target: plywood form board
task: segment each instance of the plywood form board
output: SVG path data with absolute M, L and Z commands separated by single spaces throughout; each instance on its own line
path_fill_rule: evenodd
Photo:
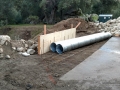
M 55 32 L 53 38 L 54 36 L 54 41 L 52 42 L 60 41 L 62 37 L 61 34 L 62 32 L 60 30 L 59 32 Z
M 54 41 L 54 36 L 53 38 L 54 34 L 55 33 L 50 33 L 52 34 L 41 35 L 40 38 L 40 51 L 39 49 L 40 53 L 38 54 L 43 54 L 47 52 L 48 50 L 49 52 L 49 47 L 52 41 L 53 43 Z M 39 47 L 39 46 L 38 45 L 38 47 Z
M 50 51 L 50 44 L 53 42 L 61 41 L 64 40 L 71 39 L 76 37 L 76 28 L 71 28 L 73 29 L 69 29 L 61 31 L 48 34 L 44 35 L 40 35 L 39 40 L 38 38 L 39 41 L 37 42 L 39 43 L 38 46 L 39 44 L 38 49 L 41 49 L 37 51 L 39 51 L 38 54 L 43 54 L 49 51 Z

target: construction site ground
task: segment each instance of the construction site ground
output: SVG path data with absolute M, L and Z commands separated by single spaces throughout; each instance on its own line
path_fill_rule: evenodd
M 73 81 L 67 82 L 60 81 L 59 78 L 72 69 L 77 65 L 83 61 L 89 56 L 101 47 L 106 41 L 101 41 L 103 42 L 96 43 L 89 46 L 88 46 L 71 51 L 65 53 L 60 55 L 52 52 L 49 52 L 43 55 L 32 55 L 29 57 L 24 57 L 18 54 L 14 55 L 14 59 L 6 60 L 0 60 L 0 89 L 3 90 L 75 90 L 76 87 L 74 86 L 76 82 Z
M 120 62 L 119 64 L 120 56 L 120 47 L 119 49 L 120 42 L 120 38 L 118 37 L 111 37 L 103 46 L 94 53 L 81 63 L 60 78 L 60 80 L 68 81 L 73 80 L 74 80 L 79 82 L 75 85 L 79 88 L 76 90 L 119 90 L 120 86 L 119 84 L 120 80 Z
M 79 64 L 101 47 L 107 40 L 105 40 L 97 43 L 77 49 L 63 53 L 64 54 L 59 54 L 51 52 L 51 51 L 45 54 L 41 55 L 30 55 L 29 57 L 25 57 L 16 53 L 13 54 L 11 59 L 1 59 L 0 62 L 0 90 L 77 90 L 77 88 L 75 84 L 78 82 L 74 81 L 63 81 L 59 80 L 62 76 Z M 78 37 L 90 34 L 95 33 L 97 32 L 97 28 L 93 27 L 92 25 L 88 25 L 87 22 L 83 22 L 81 21 L 83 25 L 82 25 L 77 29 L 77 33 L 76 36 Z M 57 25 L 65 26 L 70 29 L 70 23 L 65 22 L 65 24 L 65 25 L 62 25 L 64 22 L 63 20 L 60 25 L 58 22 L 55 27 L 59 29 Z M 32 27 L 26 28 L 25 26 L 25 29 L 30 30 L 31 28 Z M 76 19 L 77 23 L 74 26 L 80 21 Z M 47 31 L 51 32 L 55 32 L 51 30 L 50 30 Z M 67 21 L 70 22 L 71 18 Z M 11 30 L 8 32 L 12 32 Z M 67 25 L 69 25 L 69 27 L 67 26 Z M 65 28 L 61 28 L 64 29 L 66 29 Z M 71 20 L 73 21 L 73 19 Z M 75 22 L 71 22 L 73 23 Z M 35 28 L 34 26 L 33 28 Z M 55 30 L 55 28 L 53 29 Z M 15 38 L 14 36 L 13 38 Z

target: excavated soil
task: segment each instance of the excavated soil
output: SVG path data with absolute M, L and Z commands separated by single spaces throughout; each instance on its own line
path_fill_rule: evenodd
M 75 67 L 77 65 L 83 61 L 97 50 L 104 44 L 107 40 L 96 43 L 77 49 L 63 53 L 64 54 L 58 54 L 51 52 L 51 51 L 45 54 L 41 55 L 32 55 L 28 57 L 25 57 L 20 55 L 16 53 L 14 53 L 11 59 L 1 59 L 0 62 L 0 90 L 78 90 L 78 88 L 76 85 L 77 82 L 75 81 L 67 81 L 69 82 L 60 81 L 59 78 Z M 83 20 L 81 24 L 77 29 L 77 36 L 81 36 L 97 32 L 96 28 L 93 26 L 84 26 L 89 24 Z M 63 21 L 60 22 L 53 26 L 53 28 L 57 28 L 59 30 L 69 28 L 71 23 L 72 23 L 73 19 L 68 19 L 67 21 Z M 75 20 L 77 21 L 74 24 L 75 27 L 79 21 L 80 20 L 74 19 Z M 53 32 L 53 29 L 50 29 L 49 32 Z M 65 23 L 68 21 L 69 25 Z M 59 27 L 59 24 L 62 25 L 62 26 Z M 63 27 L 63 25 L 66 25 L 66 26 Z M 86 28 L 90 27 L 89 28 L 89 29 Z
M 82 23 L 78 26 L 77 31 L 78 32 L 83 32 L 81 31 L 88 32 L 90 31 L 97 32 L 98 28 L 95 26 L 91 24 L 91 23 L 79 18 L 69 18 L 69 19 L 61 21 L 62 22 L 59 22 L 52 27 L 52 28 L 48 30 L 48 34 L 50 32 L 59 31 L 67 29 L 70 29 L 72 24 L 73 24 L 73 28 L 75 28 L 78 23 L 80 22 Z
M 70 19 L 63 20 L 60 22 L 59 22 L 49 29 L 47 29 L 47 34 L 50 33 L 57 31 L 65 30 L 66 29 L 70 29 L 72 24 L 73 24 L 73 28 L 75 28 L 80 21 L 81 23 L 78 27 L 76 32 L 78 33 L 78 36 L 82 36 L 90 34 L 97 33 L 99 29 L 97 28 L 99 27 L 97 27 L 90 22 L 88 22 L 80 18 L 68 18 Z M 42 34 L 43 34 L 43 32 L 38 35 L 34 37 L 34 40 L 37 40 L 37 37 Z

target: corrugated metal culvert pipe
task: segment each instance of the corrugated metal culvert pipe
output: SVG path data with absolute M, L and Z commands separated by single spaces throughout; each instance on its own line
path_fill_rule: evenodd
M 52 52 L 56 52 L 56 48 L 57 44 L 59 44 L 63 41 L 57 41 L 59 42 L 55 42 L 50 45 L 50 49 Z
M 106 33 L 99 33 L 90 35 L 77 38 L 66 40 L 58 42 L 52 43 L 50 47 L 50 48 L 52 51 L 54 47 L 54 52 L 57 51 L 57 53 L 62 54 L 64 52 L 74 49 L 87 45 L 97 42 L 98 42 L 105 39 L 109 38 L 113 35 L 112 34 L 108 32 Z

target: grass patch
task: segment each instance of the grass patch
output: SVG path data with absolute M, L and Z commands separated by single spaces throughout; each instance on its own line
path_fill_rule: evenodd
M 20 25 L 9 25 L 2 27 L 0 27 L 0 33 L 6 35 L 4 34 L 9 35 L 12 39 L 16 39 L 14 38 L 19 37 L 19 39 L 22 39 L 21 34 L 22 36 L 22 33 L 26 31 L 30 31 L 31 33 L 31 38 L 33 38 L 37 35 L 41 33 L 44 29 L 44 25 L 42 24 L 35 25 L 27 24 L 22 24 Z M 53 25 L 47 25 L 47 29 L 51 28 Z

